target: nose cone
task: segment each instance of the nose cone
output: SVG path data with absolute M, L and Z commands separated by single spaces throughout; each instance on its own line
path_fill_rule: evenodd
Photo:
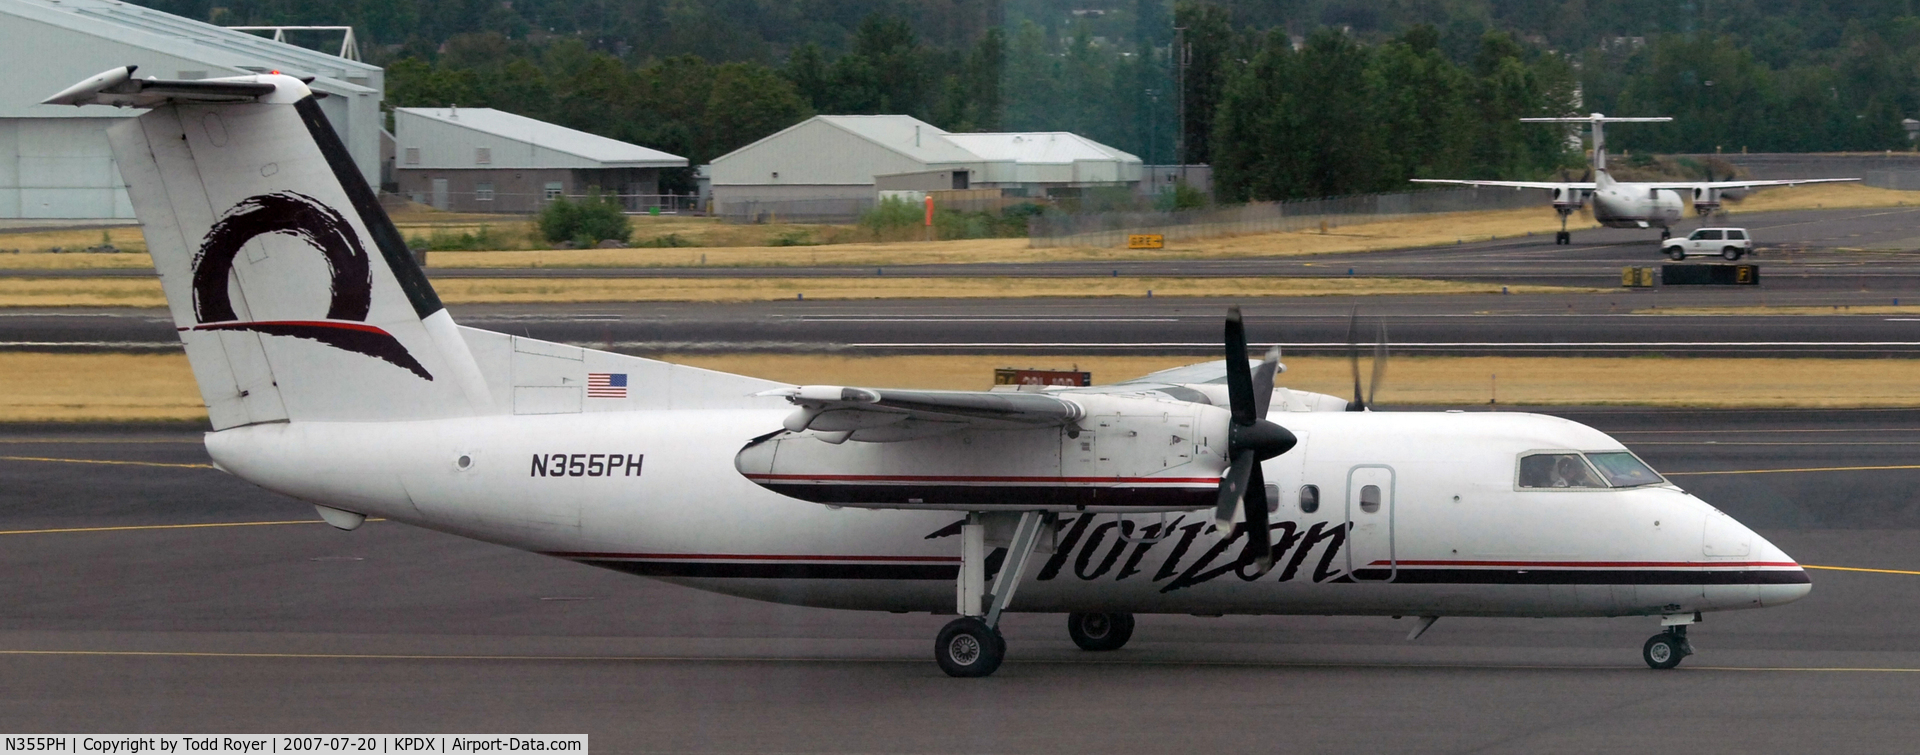
M 1806 571 L 1792 558 L 1765 538 L 1752 534 L 1754 568 L 1765 577 L 1758 586 L 1758 596 L 1762 606 L 1778 606 L 1798 600 L 1810 593 L 1812 586 Z

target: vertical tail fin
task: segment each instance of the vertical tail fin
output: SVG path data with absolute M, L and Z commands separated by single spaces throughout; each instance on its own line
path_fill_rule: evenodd
M 56 96 L 48 103 L 133 105 L 153 110 L 109 128 L 109 139 L 215 429 L 272 421 L 422 419 L 497 412 L 469 348 L 323 114 L 315 94 L 298 79 L 277 74 L 182 82 L 133 79 L 130 67 L 99 75 Z

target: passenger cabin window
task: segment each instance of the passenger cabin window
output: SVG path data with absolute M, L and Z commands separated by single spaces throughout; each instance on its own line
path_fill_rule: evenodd
M 1745 240 L 1746 238 L 1744 231 L 1740 230 L 1731 230 L 1726 233 L 1728 240 Z
M 1524 488 L 1608 488 L 1591 470 L 1578 453 L 1540 453 L 1521 457 L 1519 472 L 1519 487 Z
M 1665 479 L 1629 451 L 1587 453 L 1587 457 L 1611 487 L 1622 488 L 1665 483 Z
M 1274 484 L 1267 484 L 1264 490 L 1267 502 L 1267 508 L 1269 513 L 1277 513 L 1280 501 L 1280 489 L 1278 485 Z
M 1722 240 L 1722 231 L 1718 230 L 1698 230 L 1690 238 L 1694 240 Z
M 1381 490 L 1378 485 L 1364 485 L 1360 492 L 1360 508 L 1367 513 L 1376 513 L 1380 509 L 1381 501 Z
M 1299 494 L 1299 502 L 1300 510 L 1304 513 L 1315 513 L 1319 507 L 1320 502 L 1319 488 L 1315 485 L 1302 485 Z

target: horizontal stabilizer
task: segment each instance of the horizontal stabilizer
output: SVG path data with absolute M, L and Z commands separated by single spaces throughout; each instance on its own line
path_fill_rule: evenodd
M 200 80 L 162 80 L 154 78 L 140 79 L 132 78 L 137 66 L 129 65 L 108 70 L 68 88 L 41 103 L 51 105 L 107 105 L 121 107 L 153 108 L 174 101 L 209 102 L 241 102 L 256 101 L 277 91 L 279 87 L 254 75 Z

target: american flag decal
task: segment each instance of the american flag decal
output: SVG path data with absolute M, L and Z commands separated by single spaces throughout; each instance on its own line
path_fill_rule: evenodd
M 627 373 L 588 373 L 587 398 L 616 398 L 623 399 L 627 397 Z

